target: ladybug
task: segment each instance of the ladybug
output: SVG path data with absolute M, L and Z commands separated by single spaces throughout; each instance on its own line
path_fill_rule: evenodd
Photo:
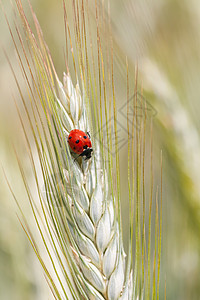
M 80 156 L 84 156 L 87 158 L 85 158 L 86 160 L 91 158 L 91 155 L 92 151 L 93 151 L 89 133 L 87 131 L 87 134 L 84 132 L 78 129 L 72 129 L 74 130 L 70 131 L 68 138 L 68 142 L 71 149 L 74 153 L 79 154 L 78 157 Z

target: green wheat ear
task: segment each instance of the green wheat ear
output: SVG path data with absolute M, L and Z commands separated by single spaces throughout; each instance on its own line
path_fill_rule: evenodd
M 19 206 L 22 218 L 21 223 L 44 270 L 46 278 L 55 299 L 159 299 L 160 256 L 161 252 L 161 216 L 159 220 L 158 196 L 156 192 L 155 229 L 154 239 L 155 245 L 152 259 L 152 227 L 151 216 L 154 196 L 152 162 L 151 158 L 151 192 L 149 198 L 148 221 L 146 217 L 145 163 L 146 151 L 146 112 L 141 120 L 137 116 L 137 71 L 135 82 L 134 112 L 132 125 L 127 121 L 128 143 L 128 167 L 129 207 L 129 246 L 127 260 L 123 247 L 121 213 L 120 179 L 116 108 L 113 69 L 113 49 L 111 35 L 106 36 L 111 50 L 109 54 L 110 60 L 104 58 L 101 30 L 101 20 L 99 8 L 95 6 L 97 41 L 96 54 L 92 42 L 92 38 L 88 5 L 87 1 L 71 1 L 69 10 L 63 1 L 66 39 L 72 51 L 66 54 L 67 71 L 63 76 L 63 83 L 59 80 L 37 19 L 31 7 L 36 33 L 35 37 L 25 15 L 21 1 L 16 0 L 17 11 L 20 17 L 21 26 L 16 27 L 18 46 L 11 30 L 11 35 L 15 46 L 20 66 L 24 76 L 31 105 L 29 107 L 12 68 L 29 123 L 37 151 L 44 184 L 42 188 L 27 129 L 19 112 L 19 115 L 27 142 L 30 159 L 40 202 L 40 210 L 36 205 L 18 156 L 17 157 L 35 222 L 40 234 L 53 271 L 50 272 L 23 212 Z M 75 128 L 79 128 L 85 132 L 90 131 L 94 152 L 92 158 L 86 161 L 81 158 L 76 161 L 68 146 L 67 137 L 70 131 Z M 76 83 L 72 82 L 68 65 L 70 58 L 73 62 Z M 115 160 L 104 148 L 105 136 L 108 149 L 115 149 Z M 74 25 L 70 25 L 67 14 L 70 10 L 73 15 Z M 129 100 L 129 78 L 127 69 L 127 100 Z M 107 121 L 113 113 L 113 124 Z M 112 124 L 114 128 L 114 144 L 111 128 Z M 103 129 L 104 119 L 106 126 L 105 135 Z M 129 114 L 129 103 L 127 109 L 127 119 Z M 27 41 L 28 47 L 24 47 Z

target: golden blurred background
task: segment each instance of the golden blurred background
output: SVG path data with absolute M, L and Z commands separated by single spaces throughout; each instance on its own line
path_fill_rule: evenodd
M 119 109 L 126 101 L 126 55 L 128 59 L 130 72 L 134 73 L 134 66 L 138 61 L 139 77 L 138 81 L 142 85 L 145 98 L 155 110 L 156 114 L 153 119 L 154 127 L 154 144 L 155 180 L 160 178 L 158 174 L 160 157 L 160 148 L 163 152 L 163 230 L 161 276 L 161 294 L 160 299 L 164 299 L 166 280 L 167 300 L 200 300 L 200 139 L 200 86 L 199 82 L 200 70 L 200 2 L 196 0 L 187 1 L 173 0 L 110 0 L 111 27 L 115 49 L 115 55 L 116 65 L 115 69 L 116 95 Z M 42 270 L 20 225 L 16 213 L 18 211 L 7 185 L 2 169 L 0 171 L 0 299 L 5 300 L 35 300 L 48 299 L 48 287 L 42 274 Z M 23 134 L 13 100 L 13 94 L 22 110 L 19 94 L 8 63 L 3 52 L 4 47 L 15 70 L 19 70 L 16 56 L 9 31 L 1 9 L 0 11 L 0 162 L 8 177 L 14 190 L 26 210 L 26 196 L 20 176 L 14 152 L 13 145 L 23 157 L 22 163 L 31 178 L 31 173 L 26 155 Z M 62 74 L 65 70 L 64 59 L 64 50 L 65 46 L 62 1 L 50 0 L 30 0 L 33 8 L 36 13 L 54 61 L 58 74 L 62 79 Z M 125 146 L 120 149 L 121 167 L 122 178 L 126 178 L 127 170 L 124 162 L 127 158 L 127 150 Z M 9 1 L 3 0 L 3 6 L 13 27 L 13 15 L 12 6 Z M 125 222 L 128 205 L 122 205 L 124 221 Z M 23 1 L 27 15 L 31 22 L 27 1 Z M 127 190 L 122 188 L 122 195 L 127 199 Z M 119 121 L 123 121 L 123 116 L 119 113 Z M 103 1 L 106 9 L 108 1 Z

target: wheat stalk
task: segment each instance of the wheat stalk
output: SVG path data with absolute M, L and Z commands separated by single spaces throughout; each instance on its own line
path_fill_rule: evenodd
M 39 199 L 39 208 L 31 192 L 25 174 L 17 155 L 17 158 L 34 218 L 52 269 L 53 276 L 49 270 L 23 212 L 16 199 L 22 218 L 22 225 L 44 270 L 46 278 L 55 299 L 117 299 L 150 299 L 150 291 L 155 299 L 156 292 L 159 299 L 159 285 L 161 234 L 161 224 L 158 219 L 158 208 L 155 215 L 155 249 L 153 268 L 153 273 L 150 268 L 151 256 L 151 217 L 149 217 L 148 242 L 148 251 L 146 251 L 145 210 L 144 190 L 142 205 L 140 201 L 140 188 L 144 188 L 145 120 L 138 122 L 140 130 L 128 127 L 128 139 L 131 132 L 134 136 L 133 143 L 128 142 L 129 164 L 128 169 L 130 220 L 130 234 L 128 260 L 126 265 L 122 238 L 119 161 L 116 110 L 113 71 L 113 59 L 111 50 L 111 64 L 107 69 L 104 62 L 100 34 L 98 10 L 96 6 L 98 75 L 92 79 L 87 43 L 85 13 L 83 1 L 79 8 L 78 2 L 72 0 L 72 9 L 74 17 L 74 26 L 76 53 L 72 46 L 73 42 L 67 15 L 67 10 L 64 3 L 65 28 L 71 49 L 71 56 L 74 66 L 76 82 L 75 87 L 70 76 L 69 67 L 67 62 L 67 72 L 63 77 L 63 83 L 59 80 L 48 48 L 44 40 L 40 25 L 30 5 L 37 35 L 37 40 L 28 22 L 20 0 L 16 0 L 16 4 L 25 35 L 25 39 L 17 25 L 16 30 L 22 52 L 21 54 L 12 33 L 10 25 L 6 18 L 10 30 L 23 76 L 25 80 L 31 105 L 29 109 L 18 80 L 11 66 L 31 130 L 38 157 L 45 188 L 41 191 L 41 184 L 27 128 L 17 106 L 25 136 Z M 74 160 L 74 155 L 70 150 L 67 142 L 67 138 L 70 131 L 76 128 L 80 129 L 85 132 L 90 131 L 94 153 L 90 160 L 85 160 L 81 158 Z M 113 148 L 111 126 L 108 120 L 113 106 L 114 139 L 116 158 L 115 164 L 109 152 L 106 156 L 103 144 L 105 140 L 102 127 L 104 117 L 106 122 L 106 135 L 109 148 Z M 108 81 L 110 98 L 107 103 L 106 71 L 111 71 Z M 133 229 L 135 225 L 135 232 L 135 262 L 133 262 Z M 95 64 L 93 56 L 93 48 L 91 48 L 92 66 L 95 74 Z M 149 212 L 151 216 L 151 207 L 153 199 L 153 189 L 151 191 Z M 141 217 L 140 208 L 143 204 L 142 226 L 142 241 L 141 238 Z M 117 189 L 114 188 L 114 164 L 115 166 Z M 153 288 L 149 287 L 153 275 Z M 147 292 L 144 291 L 145 281 L 147 286 Z M 28 41 L 28 48 L 25 47 L 25 41 Z M 137 95 L 134 100 L 137 107 Z M 136 150 L 136 166 L 134 159 Z M 133 188 L 136 184 L 136 194 Z M 143 169 L 140 167 L 143 160 Z M 133 170 L 129 169 L 132 163 Z M 137 109 L 135 114 L 137 122 Z M 110 44 L 112 50 L 112 40 Z M 69 56 L 67 51 L 67 61 Z M 135 172 L 137 177 L 135 181 Z

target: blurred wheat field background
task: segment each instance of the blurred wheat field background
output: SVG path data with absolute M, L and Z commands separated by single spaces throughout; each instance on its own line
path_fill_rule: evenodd
M 144 96 L 155 112 L 153 119 L 154 161 L 156 175 L 159 179 L 159 166 L 160 148 L 163 152 L 163 225 L 160 299 L 164 299 L 166 282 L 166 289 L 167 299 L 188 300 L 198 300 L 200 296 L 200 191 L 200 123 L 199 119 L 200 107 L 199 102 L 200 88 L 199 81 L 200 59 L 200 36 L 199 32 L 200 6 L 199 1 L 138 1 L 118 1 L 110 1 L 111 30 L 113 35 L 116 66 L 115 70 L 117 106 L 119 110 L 126 101 L 126 55 L 129 61 L 129 68 L 132 72 L 129 78 L 134 78 L 134 66 L 138 62 L 139 80 L 142 84 Z M 16 208 L 1 169 L 0 174 L 0 191 L 0 299 L 6 300 L 41 299 L 48 299 L 48 288 L 41 269 L 16 216 Z M 25 142 L 19 120 L 12 98 L 13 93 L 20 104 L 18 92 L 7 61 L 1 47 L 0 57 L 0 161 L 8 176 L 16 192 L 20 196 L 28 217 L 29 211 L 26 207 L 26 195 L 19 173 L 13 149 L 13 143 L 19 152 L 24 154 Z M 65 70 L 64 53 L 65 46 L 62 1 L 32 0 L 31 3 L 39 21 L 60 78 Z M 0 43 L 6 51 L 13 66 L 17 68 L 17 61 L 10 35 L 2 10 L 0 10 Z M 122 181 L 122 194 L 125 200 L 129 197 L 126 186 L 126 165 L 127 155 L 126 146 L 120 149 Z M 122 210 L 124 233 L 127 229 L 126 218 L 129 203 L 125 201 Z M 12 20 L 12 5 L 7 1 L 2 1 L 7 15 Z M 24 155 L 23 162 L 25 169 L 29 172 L 28 158 Z M 119 122 L 124 123 L 123 115 L 118 113 Z M 25 9 L 29 4 L 24 1 Z M 104 1 L 105 10 L 108 2 Z

